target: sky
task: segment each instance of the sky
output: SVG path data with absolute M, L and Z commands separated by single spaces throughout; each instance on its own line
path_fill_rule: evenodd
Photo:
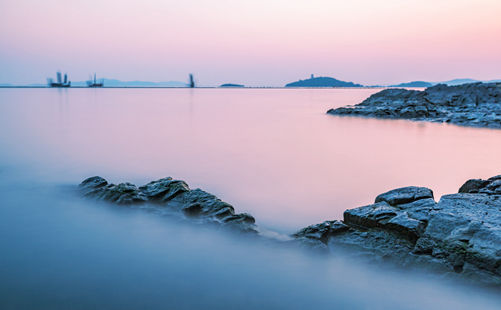
M 282 86 L 289 82 L 306 78 L 311 74 L 334 77 L 367 85 L 396 83 L 414 80 L 441 81 L 456 78 L 501 79 L 501 0 L 353 0 L 347 1 L 327 0 L 140 0 L 0 0 L 0 83 L 26 84 L 31 83 L 45 83 L 46 77 L 55 75 L 56 70 L 67 71 L 72 81 L 86 80 L 94 71 L 101 77 L 125 80 L 169 81 L 186 81 L 192 72 L 200 85 L 212 86 L 230 82 L 254 86 Z

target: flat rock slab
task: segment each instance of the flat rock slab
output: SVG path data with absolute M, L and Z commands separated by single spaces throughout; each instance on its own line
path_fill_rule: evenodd
M 349 248 L 352 252 L 379 261 L 390 261 L 404 267 L 417 266 L 432 269 L 436 272 L 457 276 L 480 283 L 501 287 L 501 200 L 500 187 L 501 175 L 485 180 L 476 179 L 467 181 L 456 194 L 442 196 L 438 203 L 434 201 L 432 190 L 421 187 L 405 187 L 389 191 L 378 196 L 373 204 L 344 211 L 344 221 L 329 221 L 304 228 L 291 236 L 297 240 L 304 241 L 310 244 L 316 241 L 328 246 L 333 251 L 339 248 Z M 330 229 L 337 226 L 343 229 Z
M 472 83 L 454 86 L 449 86 L 442 84 L 430 87 L 423 91 L 400 89 L 386 89 L 374 94 L 359 104 L 352 106 L 347 106 L 327 111 L 328 114 L 347 116 L 358 116 L 395 119 L 405 119 L 419 121 L 444 122 L 465 126 L 494 128 L 501 129 L 501 83 Z

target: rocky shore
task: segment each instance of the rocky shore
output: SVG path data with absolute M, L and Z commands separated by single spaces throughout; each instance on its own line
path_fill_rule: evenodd
M 389 262 L 402 267 L 423 268 L 446 275 L 458 275 L 463 278 L 490 285 L 501 286 L 501 175 L 485 180 L 476 179 L 467 181 L 459 190 L 457 194 L 444 195 L 437 203 L 430 189 L 421 187 L 406 187 L 392 190 L 376 197 L 374 204 L 344 211 L 344 221 L 328 221 L 301 229 L 292 236 L 302 242 L 319 247 L 325 247 L 332 251 L 347 249 L 359 256 L 363 256 L 370 260 Z
M 181 180 L 175 180 L 169 177 L 154 181 L 139 187 L 130 183 L 111 184 L 102 177 L 96 176 L 85 179 L 79 186 L 79 191 L 85 196 L 120 205 L 140 205 L 149 204 L 160 208 L 164 208 L 190 219 L 233 229 L 243 232 L 257 233 L 255 220 L 251 215 L 244 213 L 237 214 L 232 206 L 213 195 L 200 189 L 190 189 L 187 183 Z
M 433 273 L 454 276 L 491 286 L 501 287 L 501 175 L 484 180 L 478 179 L 467 180 L 457 194 L 445 195 L 436 203 L 432 190 L 427 188 L 410 186 L 391 190 L 376 197 L 374 204 L 346 210 L 342 221 L 334 220 L 306 227 L 293 234 L 287 243 L 334 253 L 347 253 L 361 259 L 379 263 L 383 262 L 405 268 L 427 269 Z M 237 214 L 232 206 L 213 195 L 200 189 L 191 190 L 185 182 L 168 177 L 137 187 L 131 183 L 111 184 L 101 177 L 96 176 L 84 180 L 78 187 L 81 194 L 87 197 L 120 205 L 150 205 L 156 208 L 167 209 L 191 221 L 214 224 L 219 226 L 269 239 L 259 234 L 254 217 L 245 213 Z M 281 244 L 285 241 L 274 240 Z
M 442 84 L 430 87 L 423 91 L 400 89 L 386 89 L 371 96 L 359 104 L 328 110 L 328 114 L 347 116 L 357 116 L 392 119 L 405 119 L 419 121 L 444 122 L 463 126 L 497 128 L 501 130 L 501 83 L 472 83 L 455 86 L 449 86 Z

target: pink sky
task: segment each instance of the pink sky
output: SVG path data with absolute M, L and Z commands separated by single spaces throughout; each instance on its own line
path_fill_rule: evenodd
M 501 78 L 501 0 L 358 0 L 344 1 L 322 0 L 231 0 L 219 1 L 197 0 L 144 0 L 140 1 L 124 0 L 0 0 L 0 83 L 42 83 L 57 70 L 67 71 L 73 80 L 84 80 L 95 70 L 100 76 L 125 80 L 149 80 L 153 81 L 186 80 L 188 73 L 193 72 L 202 85 L 216 85 L 227 82 L 241 83 L 252 86 L 280 86 L 313 73 L 365 84 L 380 84 L 420 80 L 436 81 L 467 77 L 485 80 Z

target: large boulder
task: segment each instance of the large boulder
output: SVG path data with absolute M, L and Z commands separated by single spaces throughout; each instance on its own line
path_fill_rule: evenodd
M 501 175 L 485 180 L 469 180 L 461 187 L 460 193 L 442 196 L 438 203 L 434 201 L 432 190 L 420 187 L 405 187 L 389 191 L 378 196 L 373 204 L 344 211 L 344 221 L 325 222 L 304 228 L 291 236 L 300 241 L 307 239 L 311 244 L 313 240 L 328 245 L 331 250 L 342 248 L 348 249 L 359 256 L 378 261 L 390 261 L 400 266 L 409 267 L 429 268 L 436 272 L 470 279 L 490 285 L 501 286 L 501 198 L 500 187 Z M 343 228 L 331 232 L 330 223 Z
M 449 86 L 441 84 L 430 87 L 423 91 L 400 89 L 386 89 L 374 94 L 359 104 L 352 106 L 347 106 L 327 111 L 328 114 L 400 119 L 405 119 L 421 121 L 446 122 L 464 126 L 497 128 L 501 130 L 501 83 L 473 83 L 454 86 Z
M 481 270 L 490 272 L 501 277 L 501 196 L 484 194 L 454 194 L 443 196 L 437 205 L 437 209 L 431 213 L 426 229 L 417 242 L 414 253 L 427 254 L 444 259 L 458 272 L 462 272 L 465 264 L 469 264 L 469 269 L 475 268 Z
M 245 213 L 237 214 L 231 205 L 221 200 L 217 197 L 200 189 L 191 190 L 186 182 L 179 180 L 175 180 L 169 177 L 153 181 L 139 188 L 130 183 L 110 184 L 102 177 L 95 176 L 84 180 L 79 186 L 81 193 L 85 196 L 108 202 L 122 205 L 143 204 L 147 203 L 153 206 L 161 208 L 167 208 L 182 215 L 187 219 L 194 221 L 206 223 L 214 223 L 222 226 L 236 229 L 240 231 L 256 233 L 255 219 L 250 215 Z

